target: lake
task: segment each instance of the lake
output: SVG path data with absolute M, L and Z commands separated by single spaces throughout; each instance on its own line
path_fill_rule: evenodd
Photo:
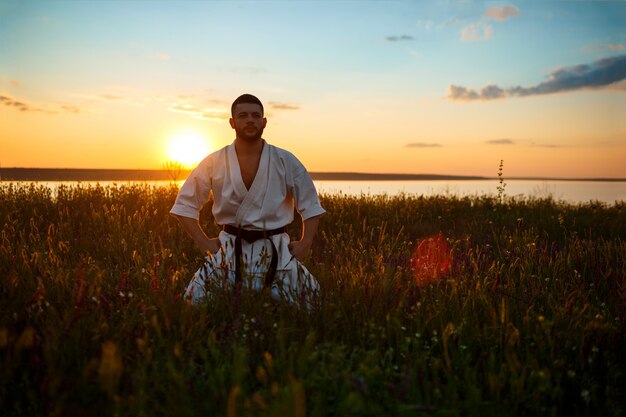
M 481 195 L 497 195 L 498 191 L 499 180 L 468 180 L 440 181 L 436 180 L 422 181 L 315 181 L 316 186 L 321 193 L 341 193 L 349 195 L 367 194 L 372 195 L 382 194 L 395 195 L 401 193 L 425 195 L 425 196 L 440 195 L 470 196 Z M 596 181 L 523 180 L 505 180 L 505 196 L 520 196 L 544 198 L 548 197 L 573 203 L 587 202 L 591 200 L 612 203 L 619 201 L 626 201 L 626 182 Z
M 471 196 L 482 195 L 497 195 L 499 182 L 496 178 L 492 180 L 460 180 L 376 181 L 314 181 L 319 192 L 324 194 L 367 195 L 375 195 L 386 194 L 392 196 L 402 193 L 428 196 L 437 195 Z M 597 201 L 612 204 L 618 201 L 626 201 L 626 181 L 570 181 L 548 180 L 505 180 L 505 196 L 522 196 L 543 198 L 547 197 L 572 203 L 582 203 L 592 201 Z M 100 182 L 88 181 L 15 181 L 16 184 L 28 184 L 33 183 L 50 187 L 54 190 L 61 185 L 75 185 L 92 186 L 99 184 L 103 186 L 131 184 L 168 185 L 170 181 L 104 181 Z M 10 182 L 0 182 L 0 186 L 6 186 Z

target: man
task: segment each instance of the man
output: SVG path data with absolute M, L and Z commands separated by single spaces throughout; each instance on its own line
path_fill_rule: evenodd
M 304 301 L 309 306 L 318 289 L 318 282 L 300 262 L 309 253 L 321 216 L 326 212 L 321 206 L 313 183 L 307 171 L 297 158 L 287 151 L 268 144 L 261 136 L 267 123 L 261 101 L 253 95 L 243 94 L 234 101 L 231 107 L 230 124 L 236 134 L 234 142 L 208 156 L 194 169 L 181 188 L 171 211 L 202 252 L 207 254 L 204 266 L 197 271 L 186 291 L 186 295 L 194 304 L 200 302 L 215 288 L 236 284 L 255 289 L 270 288 L 273 298 L 283 298 L 293 302 Z M 217 237 L 208 237 L 199 224 L 199 212 L 212 193 L 214 198 L 212 214 L 222 230 Z M 301 239 L 291 243 L 285 229 L 294 219 L 294 205 L 302 218 L 303 225 Z

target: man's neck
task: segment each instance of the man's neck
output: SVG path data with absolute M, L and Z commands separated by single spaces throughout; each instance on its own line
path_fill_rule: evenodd
M 253 155 L 255 154 L 260 155 L 263 149 L 265 141 L 261 138 L 257 140 L 253 141 L 249 141 L 236 137 L 234 144 L 235 145 L 235 149 L 238 155 L 240 154 Z

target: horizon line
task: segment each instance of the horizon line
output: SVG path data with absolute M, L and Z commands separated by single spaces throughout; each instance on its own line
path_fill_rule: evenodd
M 38 168 L 16 167 L 0 167 L 0 181 L 78 181 L 82 180 L 89 181 L 99 180 L 104 181 L 122 181 L 171 180 L 173 175 L 171 171 L 166 169 L 120 168 Z M 417 180 L 501 180 L 498 176 L 491 177 L 487 176 L 422 173 L 380 173 L 328 171 L 319 172 L 315 171 L 308 172 L 314 180 L 345 181 L 351 181 L 366 180 L 375 181 L 394 180 L 398 181 Z M 502 180 L 529 180 L 540 181 L 544 180 L 563 181 L 593 181 L 624 182 L 626 178 L 620 177 L 553 177 L 531 176 L 503 176 Z M 188 175 L 193 169 L 185 168 L 174 174 L 177 178 Z M 137 175 L 142 173 L 148 175 Z

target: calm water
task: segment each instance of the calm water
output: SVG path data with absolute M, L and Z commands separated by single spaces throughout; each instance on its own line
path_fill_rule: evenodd
M 314 181 L 319 193 L 332 194 L 342 193 L 348 195 L 377 195 L 381 194 L 394 195 L 402 193 L 423 195 L 427 196 L 438 195 L 472 196 L 481 195 L 497 195 L 498 180 L 482 180 L 478 181 Z M 548 197 L 573 203 L 587 202 L 591 200 L 612 203 L 619 201 L 626 201 L 626 182 L 566 181 L 541 181 L 507 180 L 505 190 L 506 196 Z M 98 183 L 103 186 L 135 184 L 168 185 L 170 181 L 104 181 Z M 48 186 L 54 190 L 61 185 L 71 185 L 95 186 L 98 182 L 57 181 L 59 182 L 33 182 L 36 184 Z M 30 184 L 31 182 L 18 182 L 16 184 Z M 9 184 L 7 182 L 1 182 L 0 186 Z
M 425 196 L 438 195 L 472 196 L 479 195 L 497 195 L 499 183 L 497 180 L 464 181 L 316 181 L 317 190 L 324 193 L 341 193 L 351 195 L 367 194 L 371 195 L 382 194 L 395 195 L 401 193 L 425 195 Z M 508 196 L 545 197 L 551 197 L 556 200 L 562 200 L 574 203 L 587 202 L 591 200 L 612 203 L 619 201 L 626 201 L 626 182 L 566 181 L 543 181 L 507 180 L 504 193 Z

